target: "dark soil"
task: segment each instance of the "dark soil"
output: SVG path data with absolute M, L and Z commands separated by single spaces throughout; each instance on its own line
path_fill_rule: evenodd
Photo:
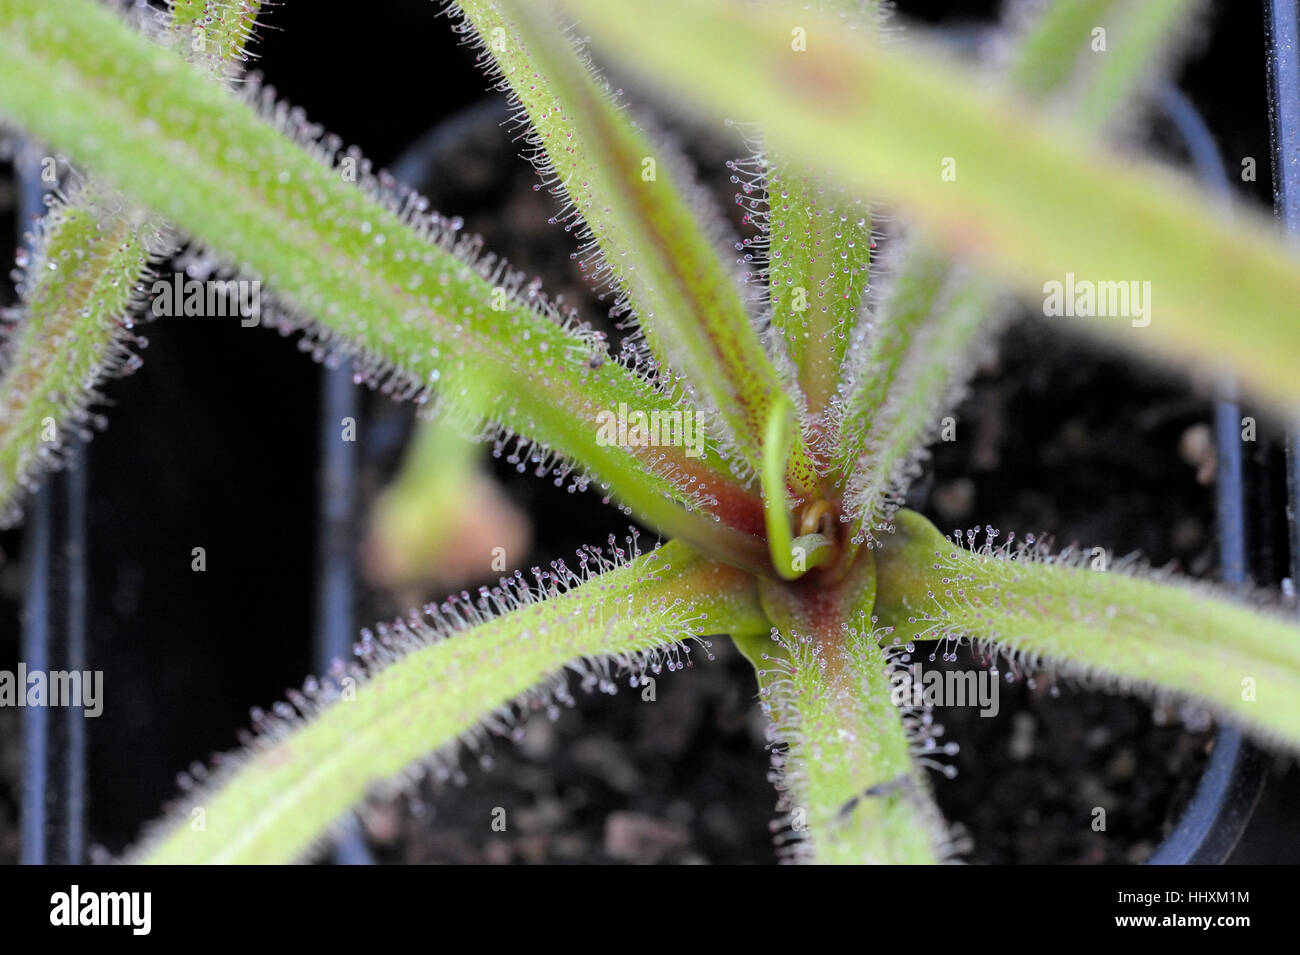
M 309 671 L 318 370 L 287 340 L 226 325 L 164 322 L 151 326 L 144 370 L 110 386 L 112 426 L 91 445 L 92 655 L 118 700 L 91 729 L 91 831 L 95 844 L 118 853 L 171 794 L 175 772 L 231 745 L 251 705 L 268 705 Z M 383 862 L 774 862 L 769 824 L 775 804 L 752 674 L 724 637 L 691 670 L 659 678 L 653 703 L 626 689 L 613 697 L 583 697 L 555 721 L 532 717 L 520 745 L 497 744 L 490 769 L 468 764 L 464 787 L 371 801 L 360 813 L 367 844 Z M 946 529 L 977 524 L 1107 547 L 1112 556 L 1140 550 L 1152 563 L 1211 578 L 1217 570 L 1213 486 L 1196 456 L 1213 408 L 1204 389 L 1020 316 L 1009 324 L 958 412 L 957 441 L 940 444 L 909 502 Z M 999 716 L 981 720 L 969 708 L 936 714 L 961 749 L 956 780 L 932 777 L 940 805 L 970 836 L 972 863 L 1121 863 L 1142 861 L 1167 833 L 1194 788 L 1214 735 L 1203 715 L 1089 691 L 1042 675 L 1002 687 Z M 425 0 L 392 4 L 381 22 L 332 25 L 288 7 L 274 10 L 264 54 L 269 78 L 314 117 L 385 162 L 439 119 L 480 98 L 482 85 Z M 598 322 L 607 307 L 593 301 L 569 258 L 570 241 L 547 221 L 555 207 L 513 150 L 495 112 L 481 113 L 435 158 L 425 192 L 515 263 Z M 1217 132 L 1227 156 L 1267 156 L 1259 10 L 1224 2 L 1209 45 L 1181 79 Z M 592 493 L 573 495 L 498 462 L 496 475 L 532 519 L 536 548 L 523 565 L 540 565 L 627 529 L 627 520 Z M 1255 579 L 1273 586 L 1285 567 L 1280 460 L 1275 437 L 1262 431 L 1248 461 Z M 1299 774 L 1279 767 L 1233 862 L 1297 861 Z M 372 495 L 393 471 L 398 448 L 389 435 L 409 426 L 412 409 L 369 396 L 362 487 Z M 0 862 L 15 859 L 19 760 L 17 712 L 0 708 Z M 20 534 L 2 537 L 0 667 L 17 661 Z M 677 130 L 729 215 L 731 192 L 722 163 L 740 148 L 695 130 Z M 437 594 L 365 594 L 357 601 L 358 628 Z M 325 67 L 310 52 L 324 48 L 384 51 L 372 61 Z M 208 546 L 210 572 L 189 573 L 189 549 Z M 919 16 L 935 18 L 952 4 L 900 4 Z M 1107 831 L 1092 831 L 1094 807 L 1106 808 Z M 496 808 L 506 810 L 507 831 L 491 827 Z M 436 109 L 411 107 L 436 96 Z

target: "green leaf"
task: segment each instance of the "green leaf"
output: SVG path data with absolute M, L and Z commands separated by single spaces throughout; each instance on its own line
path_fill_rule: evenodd
M 1128 565 L 1111 561 L 1103 550 L 1067 550 L 1053 557 L 1030 542 L 998 544 L 987 537 L 979 544 L 974 531 L 946 540 L 922 515 L 900 509 L 896 533 L 877 554 L 878 588 L 876 610 L 883 624 L 895 626 L 895 636 L 910 640 L 972 639 L 1010 654 L 1018 667 L 1031 671 L 1042 668 L 1084 677 L 1112 688 L 1188 696 L 1266 740 L 1300 749 L 1300 628 L 1276 614 L 1243 605 L 1209 586 L 1161 574 L 1131 573 Z
M 699 404 L 719 413 L 742 460 L 756 472 L 760 457 L 759 445 L 771 400 L 783 388 L 776 370 L 765 354 L 733 280 L 701 226 L 692 202 L 701 203 L 679 189 L 677 170 L 616 105 L 608 83 L 596 79 L 585 56 L 561 32 L 559 25 L 530 5 L 512 0 L 463 0 L 458 4 L 479 35 L 484 60 L 495 61 L 493 71 L 522 107 L 532 128 L 528 140 L 544 176 L 568 202 L 560 217 L 568 228 L 586 223 L 579 259 L 594 280 L 610 284 L 620 296 L 613 313 L 633 309 L 649 347 L 669 372 L 681 372 Z M 796 441 L 791 484 L 803 494 L 815 487 L 816 476 L 800 441 Z
M 974 353 L 1008 310 L 996 290 L 980 275 L 957 270 L 935 249 L 922 242 L 906 242 L 887 271 L 893 271 L 868 334 L 855 345 L 835 425 L 836 463 L 845 480 L 845 508 L 853 517 L 852 542 L 877 541 L 918 467 L 924 448 L 944 424 L 944 416 L 957 405 L 977 364 Z M 1168 55 L 1177 22 L 1191 4 L 1184 0 L 1154 3 L 1119 0 L 1068 0 L 1050 5 L 1030 23 L 1011 58 L 1010 74 L 1024 96 L 1045 101 L 1076 122 L 1101 130 L 1137 98 L 1151 75 L 1150 63 Z M 1093 50 L 1095 31 L 1108 29 L 1105 52 Z
M 476 257 L 476 245 L 443 218 L 424 213 L 418 197 L 386 188 L 354 151 L 336 158 L 337 142 L 317 139 L 318 129 L 254 89 L 246 95 L 266 107 L 265 116 L 130 30 L 112 14 L 88 0 L 0 0 L 0 115 L 61 146 L 106 180 L 219 251 L 247 277 L 274 287 L 282 310 L 312 316 L 320 353 L 332 347 L 357 354 L 363 375 L 398 393 L 417 396 L 442 374 L 478 368 L 505 383 L 492 408 L 492 418 L 520 438 L 519 465 L 567 479 L 572 459 L 598 481 L 655 528 L 755 569 L 766 565 L 760 504 L 707 449 L 699 459 L 681 447 L 630 448 L 602 443 L 597 416 L 626 407 L 670 415 L 682 409 L 678 399 L 607 358 L 604 343 L 588 329 L 555 314 L 532 286 L 494 257 Z
M 900 369 L 919 330 L 927 320 L 941 321 L 948 316 L 946 310 L 938 309 L 952 266 L 938 251 L 920 243 L 908 243 L 904 248 L 875 316 L 876 320 L 858 345 L 847 367 L 846 394 L 841 405 L 837 431 L 837 464 L 841 474 L 848 475 L 866 468 L 889 471 L 881 462 L 866 463 L 861 460 L 883 429 L 878 420 L 885 402 L 897 390 L 904 390 L 910 383 L 900 383 Z M 937 364 L 944 365 L 953 358 L 950 354 L 935 356 Z
M 908 340 L 890 357 L 892 367 L 879 375 L 893 374 L 893 388 L 869 417 L 848 416 L 841 426 L 846 449 L 856 451 L 856 456 L 843 462 L 850 476 L 845 485 L 844 508 L 853 518 L 852 543 L 880 543 L 879 529 L 891 529 L 890 521 L 905 489 L 920 470 L 920 451 L 944 424 L 941 415 L 959 402 L 972 367 L 970 351 L 989 315 L 997 310 L 995 291 L 963 270 L 954 270 L 932 300 L 928 298 L 929 276 L 923 268 L 915 274 L 924 281 L 916 299 L 906 293 L 894 303 L 904 309 L 934 303 L 925 320 L 909 328 Z M 864 375 L 860 380 L 870 389 L 873 376 Z M 885 323 L 896 313 L 885 311 Z M 910 314 L 901 324 L 910 325 Z
M 766 279 L 765 302 L 770 310 L 770 321 L 795 368 L 807 415 L 815 454 L 824 460 L 830 436 L 827 414 L 841 384 L 843 365 L 867 288 L 873 249 L 871 208 L 812 168 L 802 167 L 781 154 L 771 155 L 761 143 L 761 117 L 755 117 L 760 138 L 754 143 L 756 155 L 730 165 L 743 192 L 736 199 L 747 209 L 746 220 L 760 229 L 761 237 L 741 244 L 749 250 L 744 261 L 757 256 Z M 823 9 L 836 15 L 846 30 L 876 30 L 889 14 L 876 0 L 824 0 Z
M 767 628 L 750 576 L 700 558 L 682 544 L 672 543 L 613 569 L 614 554 L 583 553 L 578 574 L 559 562 L 532 587 L 508 578 L 473 601 L 453 598 L 429 616 L 394 623 L 360 645 L 360 657 L 374 670 L 367 675 L 341 670 L 319 685 L 313 681 L 263 722 L 261 737 L 236 758 L 223 760 L 215 777 L 184 797 L 131 855 L 134 860 L 152 863 L 282 863 L 301 858 L 340 816 L 363 799 L 370 787 L 412 772 L 433 752 L 436 776 L 451 775 L 462 741 L 478 752 L 490 734 L 510 733 L 517 709 L 545 708 L 571 699 L 560 668 L 574 669 L 587 687 L 613 693 L 617 671 L 631 670 L 634 687 L 647 675 L 690 664 L 684 640 L 716 632 L 754 633 Z M 191 825 L 201 809 L 202 828 Z
M 647 12 L 627 0 L 566 0 L 601 42 L 681 97 L 715 116 L 761 113 L 770 145 L 791 157 L 834 172 L 845 186 L 896 200 L 951 253 L 971 257 L 1038 304 L 1072 276 L 1093 283 L 1138 283 L 1147 305 L 1130 316 L 1074 319 L 1070 326 L 1108 336 L 1122 347 L 1233 370 L 1245 386 L 1283 403 L 1300 400 L 1300 332 L 1291 318 L 1300 295 L 1300 255 L 1278 239 L 1271 221 L 1245 207 L 1209 203 L 1188 180 L 1153 164 L 1101 149 L 1093 134 L 1034 111 L 917 42 L 880 44 L 864 33 L 849 36 L 832 21 L 800 10 L 796 23 L 807 32 L 807 52 L 792 51 L 793 13 L 766 5 L 757 7 L 718 0 L 666 0 Z M 941 179 L 945 167 L 955 169 L 955 180 Z
M 759 585 L 764 608 L 773 625 L 770 642 L 751 636 L 740 641 L 758 672 L 761 705 L 769 717 L 778 747 L 773 750 L 773 765 L 782 799 L 779 808 L 786 826 L 784 851 L 798 861 L 849 864 L 921 864 L 939 861 L 945 853 L 946 829 L 913 752 L 925 744 L 918 715 L 898 710 L 891 701 L 892 668 L 870 618 L 874 587 L 871 551 L 865 551 L 841 588 L 830 594 L 801 585 L 764 581 Z
M 141 282 L 151 259 L 170 249 L 157 220 L 90 182 L 70 187 L 65 201 L 56 202 L 40 225 L 20 287 L 21 303 L 5 343 L 4 374 L 0 381 L 0 523 L 13 524 L 20 516 L 20 494 L 35 490 L 44 471 L 58 464 L 70 438 L 95 426 L 97 417 L 91 408 L 103 400 L 97 389 L 114 374 L 139 362 L 126 347 L 134 338 L 125 325 L 125 316 L 143 305 Z
M 56 198 L 38 228 L 20 290 L 23 297 L 6 337 L 3 378 L 0 382 L 0 523 L 14 523 L 20 516 L 19 492 L 36 488 L 43 470 L 59 461 L 70 435 L 98 423 L 90 409 L 103 399 L 97 389 L 116 372 L 135 369 L 140 359 L 128 353 L 130 314 L 144 308 L 143 286 L 151 276 L 150 263 L 168 258 L 175 248 L 168 231 L 157 217 L 145 212 L 95 179 L 73 174 L 64 194 Z M 209 0 L 182 4 L 169 20 L 159 13 L 143 15 L 160 17 L 160 30 L 189 30 L 191 23 L 212 22 L 224 29 L 219 56 L 195 52 L 189 44 L 180 46 L 181 55 L 220 76 L 238 75 L 230 60 L 241 59 L 260 4 L 246 0 Z
M 1076 94 L 1066 99 L 1072 122 L 1080 129 L 1101 131 L 1120 126 L 1133 114 L 1134 100 L 1151 89 L 1160 78 L 1170 72 L 1168 66 L 1173 52 L 1179 49 L 1198 19 L 1194 11 L 1206 5 L 1200 0 L 1126 0 L 1098 21 L 1107 28 L 1105 51 L 1093 49 L 1096 40 L 1091 40 L 1085 57 L 1091 69 L 1075 80 Z
M 824 423 L 820 420 L 835 393 L 848 344 L 853 335 L 869 276 L 872 242 L 870 209 L 819 177 L 777 158 L 766 178 L 766 210 L 761 223 L 766 235 L 768 284 L 772 326 L 785 343 L 815 428 L 824 433 Z
M 232 80 L 240 75 L 261 7 L 261 0 L 168 0 L 171 11 L 170 31 L 190 61 L 204 65 L 215 74 Z
M 1093 30 L 1106 30 L 1111 23 L 1111 14 L 1117 6 L 1142 7 L 1160 6 L 1149 2 L 1123 3 L 1119 0 L 1045 0 L 1015 8 L 1022 22 L 1009 26 L 1023 35 L 1014 38 L 1015 49 L 1007 76 L 1012 87 L 1036 97 L 1069 88 L 1071 78 L 1090 71 L 1094 65 L 1099 69 L 1110 67 L 1110 58 L 1098 57 L 1091 48 Z
M 834 549 L 830 540 L 821 534 L 811 531 L 793 539 L 791 528 L 791 508 L 786 492 L 785 466 L 794 434 L 794 413 L 789 399 L 782 395 L 771 405 L 764 441 L 764 458 L 761 476 L 768 545 L 773 565 L 780 577 L 789 581 L 799 577 L 810 568 L 827 564 L 834 558 Z

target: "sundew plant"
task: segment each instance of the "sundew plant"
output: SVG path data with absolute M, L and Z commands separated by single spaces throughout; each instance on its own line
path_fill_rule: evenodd
M 732 639 L 753 665 L 772 742 L 779 852 L 791 861 L 934 864 L 960 855 L 931 794 L 954 744 L 939 738 L 924 702 L 893 692 L 913 659 L 972 645 L 1016 674 L 1046 669 L 1115 690 L 1195 702 L 1278 750 L 1300 747 L 1300 633 L 1271 594 L 1242 594 L 982 528 L 945 535 L 901 501 L 960 400 L 967 377 L 1017 295 L 1049 312 L 1097 316 L 1082 325 L 1148 360 L 1230 377 L 1285 419 L 1300 397 L 1300 256 L 1253 210 L 1211 203 L 1182 175 L 1110 144 L 1198 26 L 1190 0 L 1070 0 L 1014 4 L 984 66 L 959 65 L 922 31 L 901 30 L 875 2 L 764 3 L 735 0 L 468 0 L 428 9 L 474 46 L 489 80 L 510 99 L 525 154 L 557 201 L 555 242 L 565 242 L 625 333 L 616 344 L 306 116 L 243 71 L 261 12 L 253 0 L 176 0 L 166 9 L 75 0 L 0 0 L 0 122 L 72 164 L 17 273 L 21 301 L 7 329 L 0 394 L 0 502 L 7 521 L 81 431 L 96 424 L 101 381 L 139 359 L 132 341 L 159 265 L 183 244 L 221 280 L 262 283 L 264 324 L 295 332 L 318 361 L 352 360 L 358 382 L 424 405 L 425 429 L 382 517 L 411 547 L 445 539 L 471 438 L 570 491 L 599 494 L 662 540 L 637 531 L 542 568 L 522 569 L 364 632 L 354 654 L 257 717 L 245 746 L 197 776 L 128 855 L 135 862 L 283 862 L 306 857 L 374 786 L 458 775 L 457 761 L 518 733 L 524 715 L 573 702 L 572 687 L 609 692 L 707 655 L 712 641 Z M 748 233 L 726 236 L 673 147 L 633 117 L 602 63 L 735 135 L 739 157 L 718 173 L 735 183 Z

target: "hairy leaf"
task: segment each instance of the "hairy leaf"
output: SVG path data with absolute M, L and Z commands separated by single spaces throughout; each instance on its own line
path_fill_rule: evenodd
M 848 186 L 894 198 L 953 253 L 972 258 L 1046 309 L 1056 288 L 1076 277 L 1101 290 L 1109 304 L 1092 303 L 1092 317 L 1074 319 L 1070 326 L 1108 336 L 1123 347 L 1235 370 L 1244 384 L 1280 402 L 1300 400 L 1300 332 L 1290 318 L 1300 291 L 1300 254 L 1278 238 L 1269 220 L 1243 206 L 1211 205 L 1193 185 L 1169 170 L 1100 148 L 1093 133 L 1037 112 L 924 47 L 924 43 L 880 44 L 864 33 L 848 35 L 833 21 L 807 12 L 713 0 L 666 0 L 647 13 L 626 0 L 566 0 L 600 39 L 670 89 L 716 116 L 763 109 L 767 141 L 797 159 L 831 171 Z M 806 32 L 807 51 L 792 50 L 792 28 Z
M 868 285 L 873 245 L 870 207 L 822 175 L 819 167 L 805 167 L 781 154 L 771 154 L 758 143 L 757 155 L 732 165 L 738 174 L 732 179 L 743 187 L 736 200 L 747 208 L 746 219 L 759 227 L 761 238 L 741 243 L 749 250 L 742 262 L 758 257 L 766 279 L 765 300 L 770 308 L 771 326 L 783 342 L 796 374 L 806 405 L 814 450 L 825 454 L 828 437 L 826 414 L 841 382 L 844 359 Z M 877 0 L 835 0 L 821 5 L 848 30 L 877 30 L 889 13 Z
M 877 554 L 877 614 L 900 638 L 922 640 L 972 639 L 1007 652 L 1018 667 L 1031 671 L 1042 667 L 1094 680 L 1108 687 L 1187 695 L 1267 740 L 1300 748 L 1300 628 L 1278 615 L 1251 608 L 1205 586 L 1163 575 L 1129 573 L 1128 565 L 1112 561 L 1103 550 L 1068 550 L 1052 556 L 1030 539 L 998 545 L 991 536 L 979 543 L 977 531 L 960 532 L 956 540 L 944 538 L 922 515 L 900 509 L 897 532 Z
M 5 342 L 3 376 L 0 380 L 0 522 L 11 524 L 20 517 L 20 493 L 34 491 L 43 472 L 59 463 L 70 436 L 89 431 L 97 423 L 92 407 L 103 399 L 97 390 L 108 377 L 139 362 L 127 349 L 134 336 L 125 326 L 125 317 L 144 303 L 140 284 L 152 258 L 170 249 L 155 217 L 136 209 L 92 182 L 69 187 L 65 201 L 56 202 L 40 225 L 20 287 L 22 299 Z
M 938 250 L 921 241 L 906 241 L 888 270 L 893 272 L 872 322 L 855 346 L 847 370 L 843 401 L 837 408 L 835 456 L 845 480 L 846 512 L 853 517 L 852 541 L 876 540 L 917 469 L 924 446 L 955 419 L 944 418 L 957 404 L 976 365 L 972 353 L 1008 311 L 996 289 L 980 275 L 954 268 Z M 1129 0 L 1071 0 L 1049 5 L 1027 27 L 1011 57 L 1010 72 L 1022 96 L 1047 101 L 1077 122 L 1099 130 L 1117 118 L 1123 108 L 1139 97 L 1150 74 L 1145 65 L 1169 48 L 1178 22 L 1192 4 L 1184 0 L 1152 4 Z M 1110 28 L 1104 54 L 1093 50 L 1095 30 Z
M 868 281 L 873 243 L 870 208 L 816 175 L 793 164 L 761 155 L 737 167 L 758 167 L 757 175 L 742 182 L 748 193 L 758 179 L 764 195 L 755 198 L 737 197 L 749 203 L 749 217 L 762 229 L 762 241 L 748 247 L 764 257 L 772 328 L 784 343 L 818 436 L 826 430 L 822 419 L 834 395 Z
M 874 592 L 872 554 L 866 551 L 840 590 L 832 592 L 767 581 L 760 588 L 764 607 L 773 625 L 770 638 L 746 637 L 739 642 L 758 672 L 761 705 L 772 723 L 774 775 L 783 798 L 779 805 L 782 849 L 796 861 L 857 864 L 871 863 L 920 864 L 938 861 L 945 853 L 946 831 L 921 768 L 912 755 L 924 747 L 925 734 L 917 714 L 896 708 L 891 701 L 891 665 L 869 618 Z
M 67 150 L 113 184 L 221 252 L 246 277 L 267 282 L 293 314 L 313 316 L 320 354 L 333 347 L 356 355 L 361 375 L 404 395 L 418 396 L 444 372 L 481 368 L 505 384 L 490 417 L 520 437 L 519 463 L 564 482 L 575 459 L 647 523 L 749 567 L 765 565 L 758 500 L 732 479 L 709 452 L 695 459 L 682 447 L 625 447 L 602 442 L 597 418 L 622 406 L 671 415 L 679 400 L 605 357 L 604 342 L 584 327 L 555 315 L 536 288 L 494 257 L 478 258 L 476 244 L 459 235 L 457 223 L 426 213 L 421 199 L 385 184 L 354 151 L 337 157 L 338 144 L 264 91 L 250 90 L 262 113 L 139 37 L 108 12 L 86 0 L 0 0 L 0 113 Z
M 595 281 L 611 285 L 621 295 L 615 313 L 632 308 L 650 349 L 669 369 L 684 374 L 687 388 L 720 414 L 742 459 L 756 472 L 760 456 L 759 445 L 769 406 L 782 385 L 758 338 L 732 278 L 703 229 L 690 198 L 677 185 L 678 174 L 627 114 L 616 107 L 608 83 L 597 80 L 584 54 L 537 7 L 514 0 L 461 0 L 459 6 L 478 34 L 484 55 L 525 113 L 532 128 L 529 141 L 545 177 L 568 202 L 560 217 L 568 228 L 586 223 L 579 259 Z M 814 487 L 816 474 L 797 440 L 790 481 L 801 494 Z
M 170 0 L 172 19 L 171 29 L 176 41 L 189 51 L 187 59 L 207 65 L 212 72 L 232 78 L 237 76 L 247 55 L 248 42 L 257 23 L 261 0 Z
M 841 427 L 856 438 L 850 446 L 860 448 L 856 458 L 846 464 L 851 473 L 845 487 L 844 509 L 852 518 L 852 543 L 879 542 L 878 529 L 890 527 L 889 521 L 907 486 L 920 470 L 918 451 L 946 425 L 941 414 L 956 405 L 972 369 L 970 351 L 997 300 L 996 291 L 964 270 L 955 269 L 936 290 L 927 319 L 911 329 L 906 345 L 893 355 L 894 389 L 885 394 L 868 430 L 855 431 L 863 422 L 850 417 Z M 910 297 L 895 302 L 904 310 L 921 302 Z M 915 289 L 921 299 L 929 299 L 929 287 Z M 870 376 L 863 376 L 864 387 L 870 388 Z M 926 278 L 924 264 L 916 276 Z
M 7 336 L 3 379 L 0 383 L 0 523 L 10 524 L 20 518 L 19 492 L 36 488 L 42 470 L 58 463 L 70 432 L 85 432 L 97 419 L 90 409 L 102 399 L 96 390 L 106 378 L 137 366 L 139 359 L 127 352 L 130 341 L 142 342 L 129 333 L 129 315 L 144 306 L 143 284 L 151 277 L 150 262 L 166 258 L 175 248 L 164 224 L 96 179 L 72 175 L 63 195 L 56 197 L 39 227 L 20 290 L 23 297 Z M 187 59 L 231 80 L 239 74 L 232 62 L 241 58 L 261 3 L 248 0 L 209 0 L 178 4 L 170 18 L 158 12 L 142 14 L 142 22 L 158 39 L 173 39 L 176 32 L 200 31 L 178 51 Z M 201 40 L 207 23 L 217 24 L 223 35 L 218 48 L 205 48 Z
M 223 761 L 214 778 L 185 796 L 133 853 L 135 860 L 153 863 L 282 863 L 302 857 L 333 823 L 374 786 L 409 771 L 432 752 L 435 775 L 452 777 L 461 742 L 480 752 L 490 735 L 509 735 L 516 719 L 515 700 L 525 712 L 571 701 L 565 678 L 555 674 L 566 666 L 578 672 L 586 688 L 612 692 L 618 670 L 631 670 L 633 686 L 665 665 L 671 670 L 689 663 L 689 649 L 680 641 L 716 632 L 755 633 L 767 628 L 750 576 L 700 558 L 682 544 L 672 544 L 613 568 L 614 554 L 582 553 L 577 574 L 560 562 L 533 587 L 504 578 L 500 587 L 481 590 L 477 600 L 455 599 L 380 630 L 357 648 L 371 672 L 340 668 L 325 682 L 311 681 L 265 721 L 260 737 L 241 754 Z M 196 810 L 202 810 L 203 829 L 191 825 Z

